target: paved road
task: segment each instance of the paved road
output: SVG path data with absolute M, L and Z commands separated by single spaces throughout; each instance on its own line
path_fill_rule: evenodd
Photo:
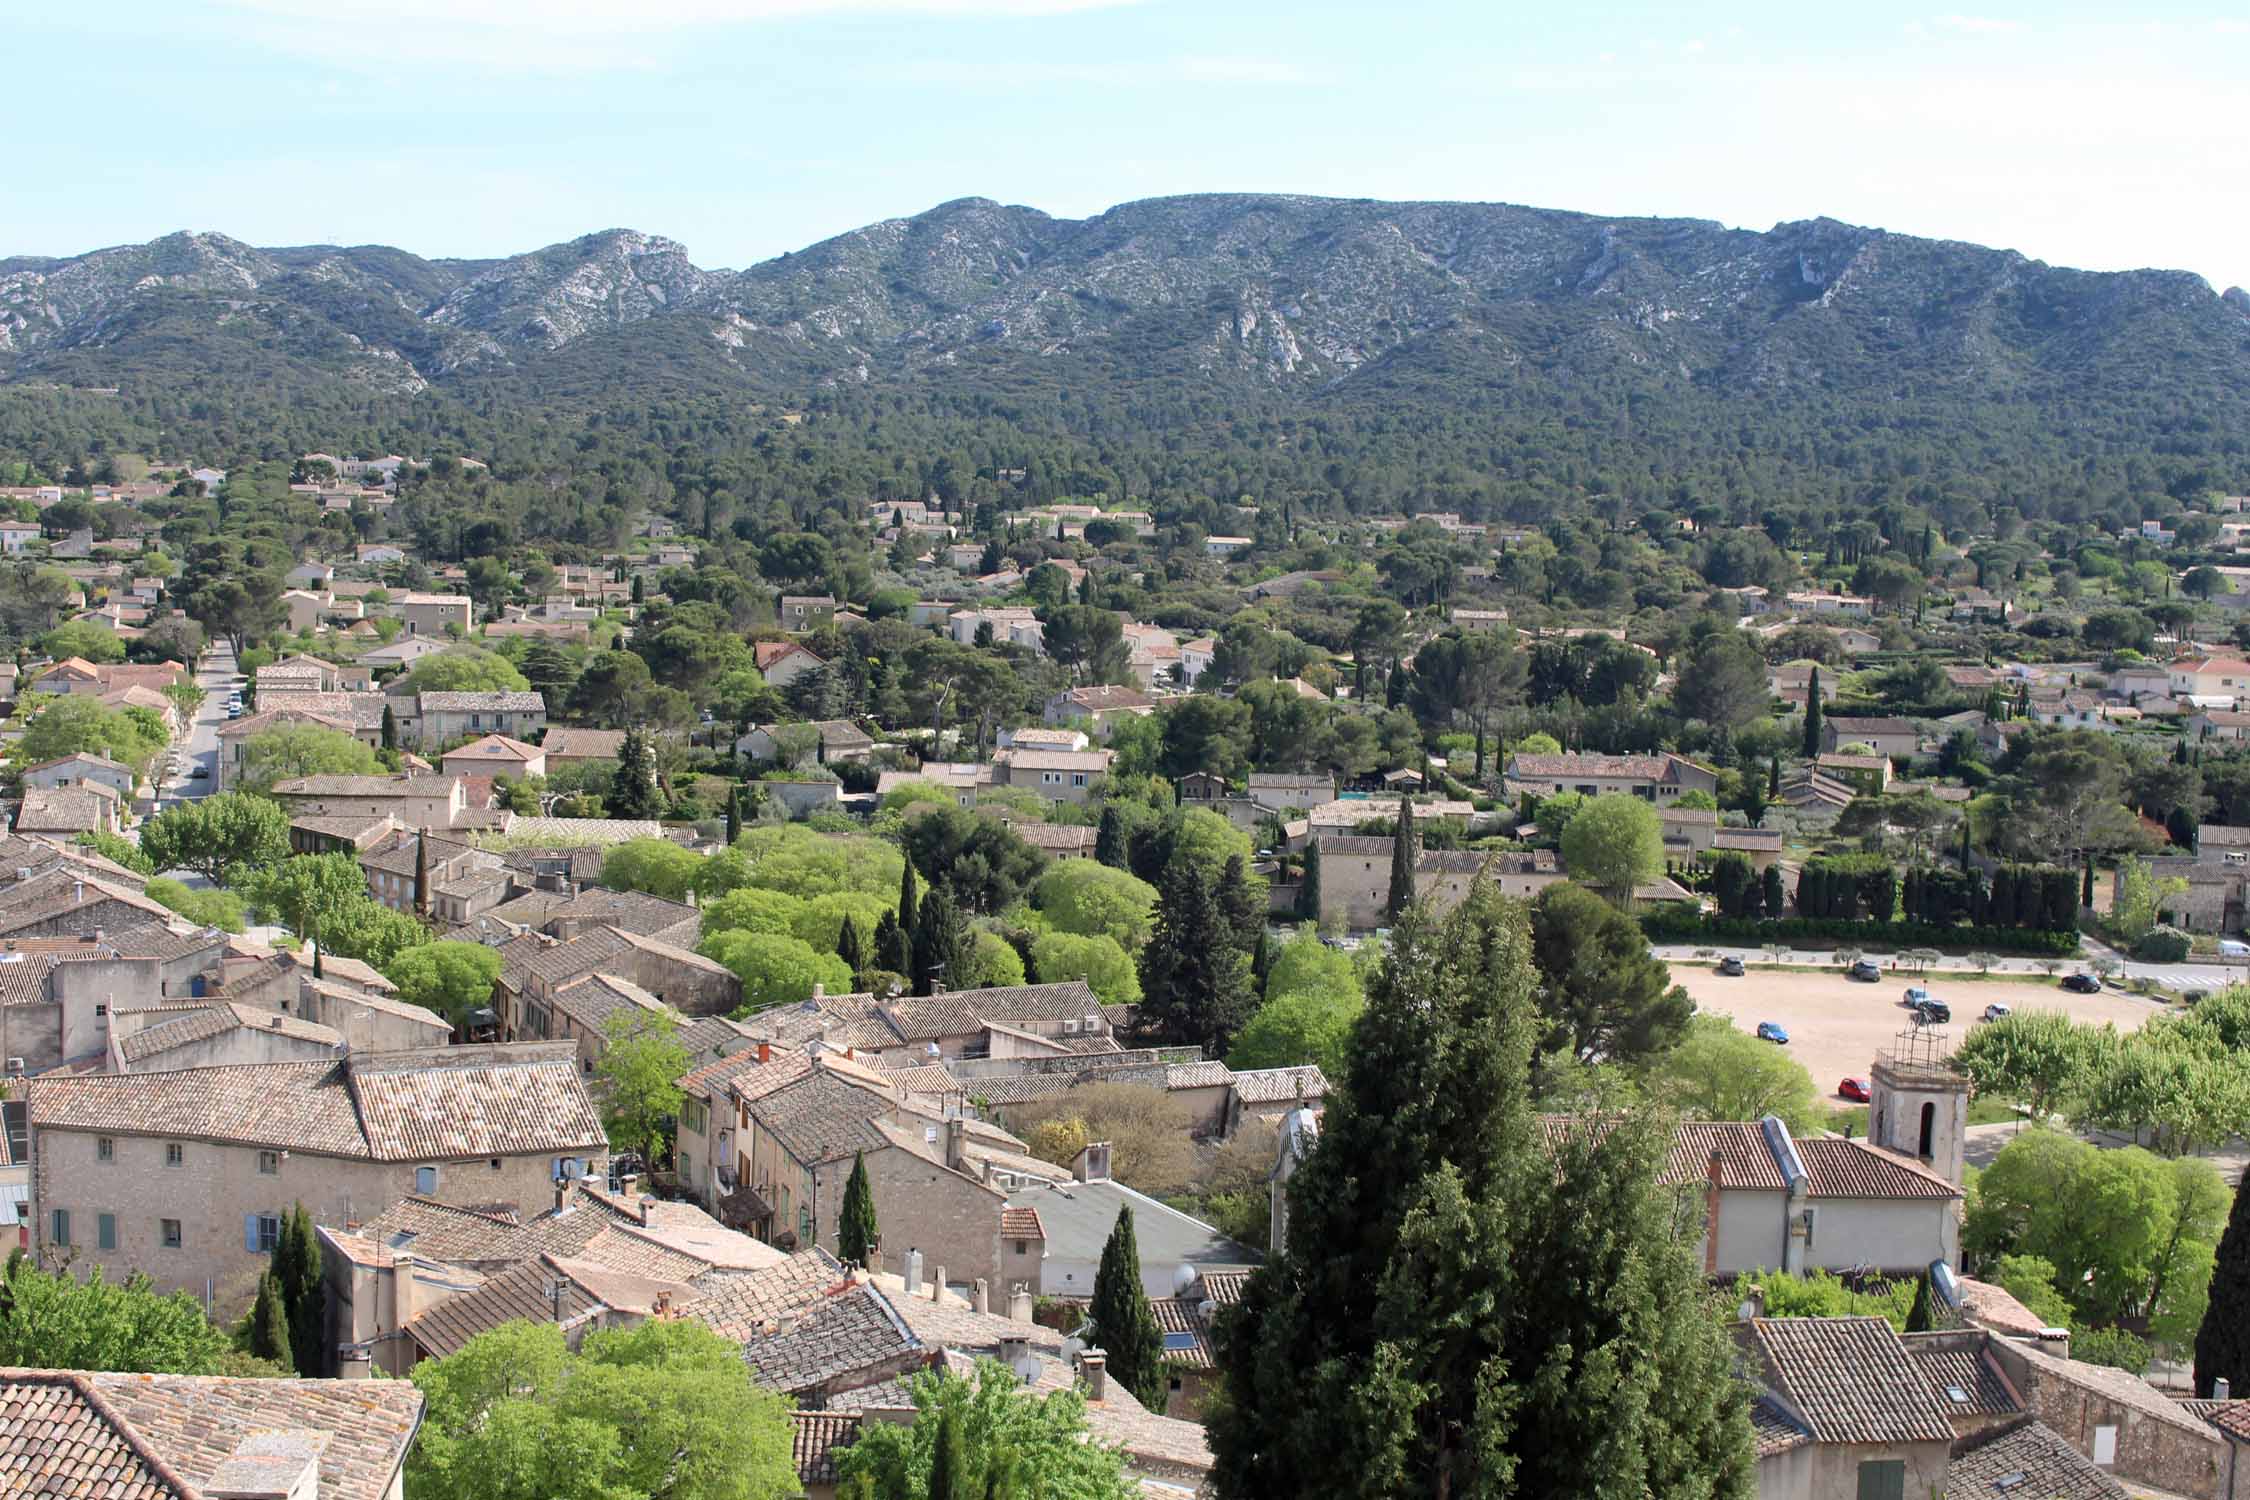
M 162 791 L 167 798 L 201 798 L 216 789 L 218 748 L 217 729 L 227 722 L 226 704 L 236 671 L 236 659 L 231 647 L 222 642 L 214 646 L 199 666 L 195 681 L 207 694 L 180 748 L 178 774 Z M 190 772 L 199 765 L 206 769 L 205 778 L 193 778 Z
M 2215 964 L 2150 964 L 2126 959 L 2090 937 L 2085 937 L 2079 957 L 2048 968 L 2048 961 L 2022 956 L 2001 956 L 1992 964 L 1989 973 L 2040 977 L 2089 968 L 2098 957 L 2117 960 L 2124 978 L 2145 978 L 2174 991 L 2211 990 L 2250 981 L 2250 968 Z M 1740 957 L 1747 966 L 1770 962 L 1770 950 L 1762 947 L 1674 943 L 1652 946 L 1655 957 L 1674 962 L 1710 961 L 1720 956 Z M 1833 954 L 1814 950 L 1795 950 L 1784 947 L 1780 951 L 1784 963 L 1799 966 L 1833 964 Z M 1951 955 L 1942 963 L 1925 972 L 1936 974 L 1981 972 Z M 1889 972 L 1893 955 L 1868 950 L 1863 955 L 1878 960 Z

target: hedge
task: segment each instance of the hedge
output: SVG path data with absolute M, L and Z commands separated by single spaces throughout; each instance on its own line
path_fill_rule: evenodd
M 1771 920 L 1706 916 L 1682 908 L 1670 907 L 1646 911 L 1640 918 L 1644 934 L 1651 942 L 1730 941 L 1752 944 L 1859 946 L 1889 949 L 1919 947 L 2069 957 L 2079 952 L 2078 933 L 2029 929 L 1947 926 L 1910 922 L 1884 922 L 1800 917 Z

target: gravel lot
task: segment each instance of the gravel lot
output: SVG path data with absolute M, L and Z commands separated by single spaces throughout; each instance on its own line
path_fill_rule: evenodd
M 2134 1029 L 2162 1008 L 2149 1000 L 2114 990 L 2086 996 L 2062 990 L 2055 978 L 1963 980 L 1942 975 L 1887 974 L 1878 984 L 1853 982 L 1837 974 L 1758 970 L 1755 966 L 1744 977 L 1721 977 L 1708 962 L 1673 962 L 1672 973 L 1704 1011 L 1728 1015 L 1746 1032 L 1767 1019 L 1781 1024 L 1792 1038 L 1787 1050 L 1810 1071 L 1821 1090 L 1833 1100 L 1836 1083 L 1845 1076 L 1866 1078 L 1877 1050 L 1886 1047 L 1911 1023 L 1901 1001 L 1907 985 L 1921 983 L 1953 1009 L 1954 1022 L 1942 1031 L 1956 1043 L 1967 1034 L 1986 1005 L 1997 1001 L 2018 1009 L 2060 1009 L 2084 1022 L 2114 1021 L 2121 1029 Z

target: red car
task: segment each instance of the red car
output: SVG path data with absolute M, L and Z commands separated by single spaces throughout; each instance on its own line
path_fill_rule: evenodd
M 1866 1082 L 1860 1078 L 1847 1077 L 1841 1080 L 1837 1091 L 1840 1097 L 1855 1102 L 1865 1103 L 1870 1101 L 1870 1092 Z

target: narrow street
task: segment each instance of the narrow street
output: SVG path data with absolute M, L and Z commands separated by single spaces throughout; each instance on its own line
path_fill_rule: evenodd
M 206 695 L 185 738 L 178 743 L 179 757 L 175 775 L 160 789 L 160 800 L 198 798 L 209 795 L 217 786 L 218 728 L 227 722 L 227 701 L 236 671 L 236 658 L 230 645 L 222 641 L 214 644 L 198 666 L 196 682 Z M 193 774 L 199 766 L 205 773 L 200 779 Z

